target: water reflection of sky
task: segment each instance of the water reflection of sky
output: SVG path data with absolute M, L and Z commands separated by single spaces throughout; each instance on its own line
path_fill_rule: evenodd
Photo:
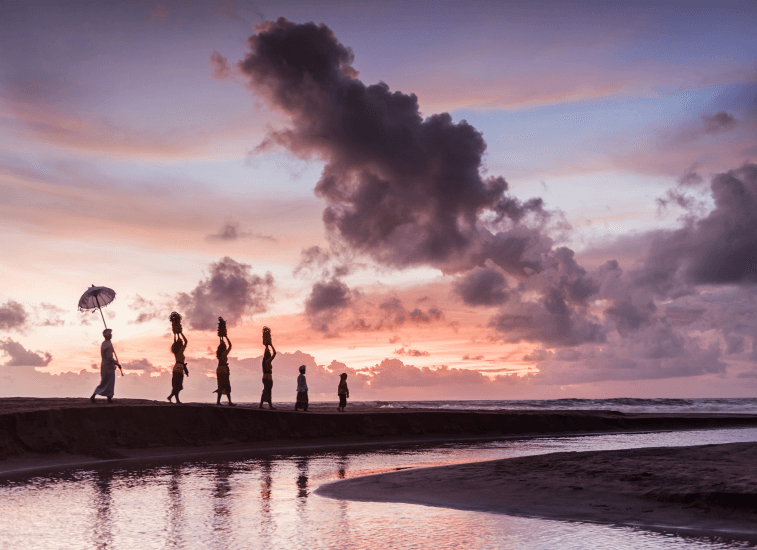
M 320 484 L 334 480 L 416 466 L 424 466 L 538 454 L 550 452 L 611 449 L 637 447 L 757 441 L 757 429 L 727 430 L 530 439 L 430 446 L 419 445 L 347 452 L 255 456 L 242 460 L 209 462 L 196 460 L 177 464 L 78 471 L 0 484 L 0 547 L 46 549 L 90 548 L 107 549 L 188 548 L 230 549 L 241 548 L 358 548 L 362 549 L 425 548 L 445 549 L 534 548 L 702 549 L 742 547 L 746 544 L 725 540 L 689 538 L 635 529 L 512 517 L 500 515 L 402 504 L 351 502 L 324 498 L 312 493 Z

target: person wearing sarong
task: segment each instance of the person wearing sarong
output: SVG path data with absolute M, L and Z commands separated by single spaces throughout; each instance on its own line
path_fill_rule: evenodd
M 302 408 L 306 412 L 308 408 L 308 389 L 305 376 L 306 366 L 302 364 L 299 368 L 300 373 L 297 379 L 297 396 L 295 406 L 296 411 Z
M 340 376 L 340 382 L 338 386 L 338 392 L 339 402 L 338 411 L 343 412 L 346 406 L 349 395 L 349 390 L 347 384 L 347 374 L 343 372 Z
M 183 379 L 186 373 L 188 377 L 188 371 L 184 353 L 188 343 L 187 338 L 181 333 L 175 336 L 171 349 L 175 357 L 175 364 L 172 373 L 172 392 L 167 399 L 170 402 L 175 395 L 176 399 L 176 403 L 182 403 L 179 399 L 179 393 L 183 388 Z
M 104 341 L 101 346 L 101 382 L 94 391 L 90 398 L 93 403 L 96 402 L 95 395 L 101 395 L 107 397 L 107 402 L 111 404 L 114 393 L 114 388 L 116 376 L 116 368 L 120 368 L 120 364 L 116 359 L 113 345 L 111 341 L 112 335 L 112 330 L 106 328 L 103 332 Z
M 272 388 L 273 384 L 272 371 L 272 362 L 276 355 L 276 351 L 272 344 L 269 345 L 273 351 L 273 354 L 268 348 L 268 343 L 266 346 L 262 363 L 263 373 L 263 390 L 260 403 L 259 408 L 263 409 L 263 403 L 267 401 L 270 409 L 276 409 L 272 404 Z
M 228 398 L 228 402 L 230 406 L 236 406 L 231 400 L 230 391 L 231 393 L 230 378 L 230 374 L 228 360 L 228 356 L 232 348 L 232 344 L 226 335 L 227 346 L 222 337 L 216 353 L 218 359 L 217 376 L 218 389 L 213 392 L 218 394 L 217 399 L 217 405 L 221 405 L 221 396 L 225 394 Z

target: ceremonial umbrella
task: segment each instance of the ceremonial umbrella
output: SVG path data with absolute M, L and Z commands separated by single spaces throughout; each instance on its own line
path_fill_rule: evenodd
M 108 329 L 102 312 L 102 308 L 108 305 L 114 300 L 116 295 L 115 291 L 107 287 L 101 286 L 95 286 L 93 285 L 85 291 L 79 300 L 78 307 L 80 311 L 94 311 L 96 308 L 101 314 L 105 328 Z M 117 362 L 118 359 L 114 349 L 114 355 Z M 123 372 L 121 368 L 122 377 Z

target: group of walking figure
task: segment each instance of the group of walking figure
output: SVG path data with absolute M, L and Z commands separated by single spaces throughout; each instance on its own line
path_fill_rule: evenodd
M 188 342 L 181 325 L 181 315 L 174 311 L 168 319 L 172 322 L 173 342 L 170 349 L 174 356 L 175 362 L 172 372 L 172 390 L 167 399 L 170 403 L 175 396 L 176 403 L 180 403 L 179 394 L 183 389 L 184 376 L 189 376 L 185 355 Z M 116 369 L 122 370 L 111 341 L 112 330 L 106 328 L 103 332 L 104 341 L 101 346 L 101 381 L 89 399 L 94 403 L 97 395 L 106 396 L 108 404 L 112 402 L 115 387 Z M 228 337 L 226 324 L 223 318 L 219 317 L 218 334 L 220 341 L 216 351 L 218 362 L 216 372 L 218 388 L 212 393 L 217 393 L 217 405 L 221 405 L 221 397 L 226 394 L 229 406 L 235 406 L 231 399 L 231 387 L 228 357 L 233 345 Z M 263 388 L 259 408 L 267 403 L 270 409 L 275 409 L 272 403 L 273 371 L 273 360 L 276 356 L 276 350 L 272 343 L 270 329 L 263 327 L 263 342 L 265 349 L 262 362 L 263 378 Z M 302 364 L 299 368 L 300 373 L 297 379 L 297 395 L 294 410 L 308 411 L 308 388 L 305 375 L 306 366 Z M 344 412 L 349 396 L 346 373 L 341 373 L 337 392 L 339 402 L 338 411 Z

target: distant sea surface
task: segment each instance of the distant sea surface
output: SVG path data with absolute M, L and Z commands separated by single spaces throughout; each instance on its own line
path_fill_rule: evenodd
M 627 413 L 732 413 L 757 414 L 757 397 L 753 398 L 713 398 L 679 399 L 664 398 L 648 399 L 623 398 L 603 399 L 567 399 L 545 400 L 472 400 L 450 401 L 368 401 L 351 403 L 365 407 L 404 409 L 409 408 L 415 409 L 419 408 L 457 410 L 488 410 L 492 411 L 509 410 L 609 410 Z

